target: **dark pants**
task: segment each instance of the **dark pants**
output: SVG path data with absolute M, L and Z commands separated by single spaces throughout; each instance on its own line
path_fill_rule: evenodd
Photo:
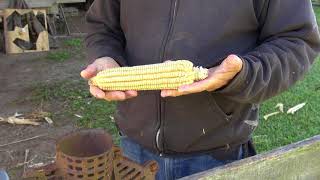
M 219 160 L 213 157 L 212 155 L 208 154 L 184 157 L 162 157 L 147 150 L 142 147 L 138 144 L 128 138 L 129 137 L 121 136 L 121 147 L 123 151 L 125 156 L 138 163 L 143 164 L 148 161 L 153 160 L 157 161 L 158 165 L 160 167 L 156 177 L 157 180 L 172 180 L 180 178 L 210 169 L 230 163 L 244 158 L 255 154 L 254 149 L 250 149 L 249 145 L 245 145 L 241 146 L 237 152 L 236 157 L 233 157 L 232 160 Z

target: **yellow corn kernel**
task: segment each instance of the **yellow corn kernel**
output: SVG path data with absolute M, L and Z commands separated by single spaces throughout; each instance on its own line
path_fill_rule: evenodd
M 202 80 L 208 77 L 208 70 L 204 68 L 198 67 L 194 67 L 192 62 L 185 60 L 179 60 L 177 61 L 170 61 L 158 64 L 145 65 L 129 67 L 123 67 L 108 69 L 100 72 L 94 77 L 89 80 L 89 84 L 98 87 L 103 90 L 109 91 L 118 90 L 151 90 L 174 89 L 178 89 L 180 86 L 190 84 L 196 81 Z

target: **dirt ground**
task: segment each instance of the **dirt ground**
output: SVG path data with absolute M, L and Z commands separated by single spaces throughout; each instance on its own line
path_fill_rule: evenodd
M 60 113 L 64 108 L 62 103 L 58 102 L 47 104 L 28 100 L 37 84 L 42 83 L 52 83 L 64 80 L 80 79 L 79 74 L 82 68 L 86 65 L 86 61 L 84 57 L 73 57 L 63 62 L 50 61 L 46 59 L 47 53 L 34 53 L 8 56 L 0 53 L 0 117 L 7 117 L 13 115 L 15 112 L 22 113 L 32 112 L 40 108 L 44 111 L 59 115 L 53 119 L 53 126 L 43 121 L 40 126 L 13 125 L 0 122 L 0 168 L 8 169 L 12 180 L 21 179 L 22 170 L 23 165 L 19 164 L 24 162 L 25 156 L 25 151 L 29 149 L 28 161 L 33 160 L 28 164 L 45 163 L 52 161 L 54 157 L 55 143 L 57 138 L 76 129 L 76 127 L 71 119 Z M 37 136 L 39 135 L 43 136 L 32 140 L 11 145 L 3 146 L 5 144 Z

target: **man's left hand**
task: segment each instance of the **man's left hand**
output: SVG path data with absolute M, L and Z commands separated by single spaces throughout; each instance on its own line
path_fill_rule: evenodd
M 161 92 L 161 96 L 164 97 L 174 97 L 179 96 L 206 91 L 214 91 L 227 85 L 241 70 L 243 66 L 243 62 L 238 56 L 234 55 L 229 55 L 220 65 L 209 69 L 209 74 L 207 78 L 201 81 L 196 82 L 192 84 L 188 85 L 181 86 L 178 90 L 162 90 Z

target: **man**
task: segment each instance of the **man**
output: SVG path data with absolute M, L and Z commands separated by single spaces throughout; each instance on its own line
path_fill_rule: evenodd
M 121 144 L 127 156 L 140 163 L 153 159 L 158 161 L 160 169 L 156 179 L 175 179 L 215 167 L 253 155 L 254 151 L 250 140 L 258 120 L 259 103 L 286 90 L 301 78 L 310 68 L 320 48 L 319 33 L 310 0 L 247 0 L 243 1 L 233 0 L 111 0 L 95 0 L 86 17 L 90 31 L 86 40 L 89 57 L 92 63 L 80 74 L 85 78 L 93 77 L 100 70 L 122 66 L 129 66 L 158 63 L 168 60 L 186 59 L 192 61 L 195 65 L 210 68 L 210 74 L 207 79 L 175 90 L 151 91 L 122 91 L 104 92 L 96 87 L 90 87 L 90 92 L 97 98 L 112 101 L 119 101 L 115 117 L 122 136 Z

